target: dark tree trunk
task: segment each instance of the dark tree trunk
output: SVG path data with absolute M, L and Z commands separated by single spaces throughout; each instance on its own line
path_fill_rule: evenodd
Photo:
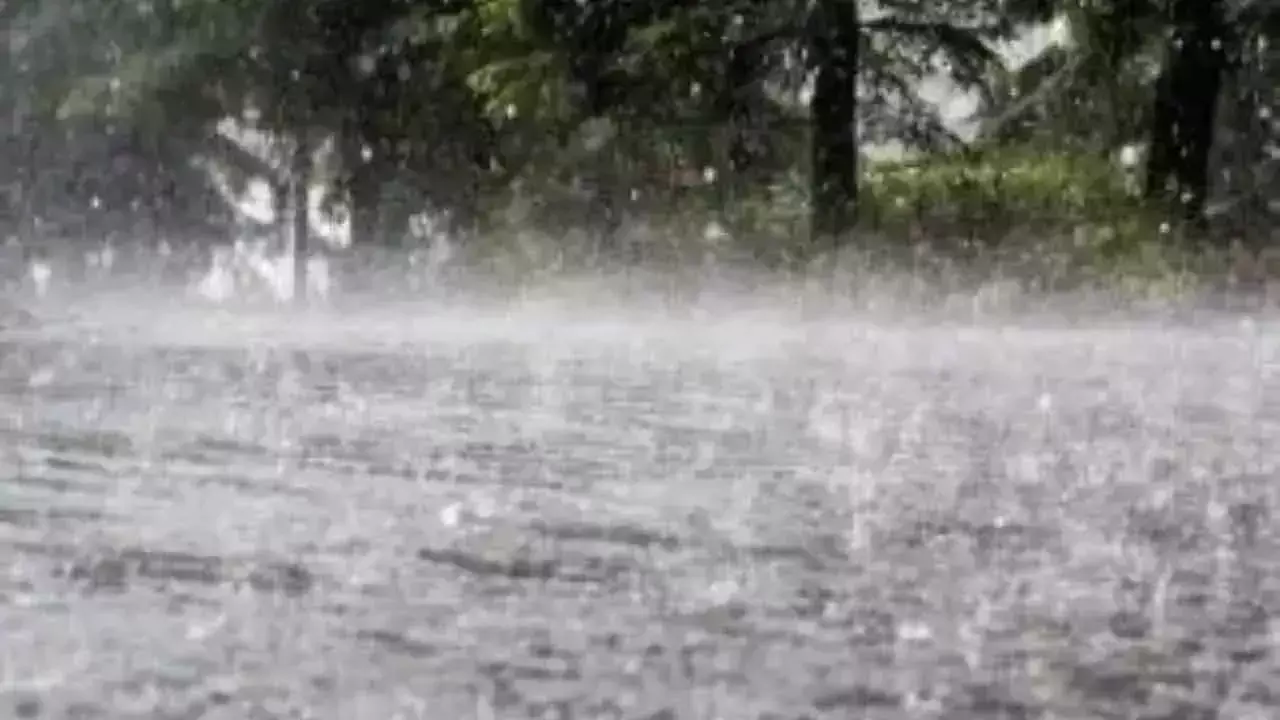
M 375 149 L 371 157 L 366 157 L 365 142 L 375 141 L 363 130 L 363 118 L 357 116 L 348 118 L 343 129 L 341 162 L 345 175 L 346 194 L 350 216 L 351 242 L 353 246 L 368 246 L 376 244 L 382 240 L 379 219 L 380 194 L 378 184 L 378 154 Z
M 375 245 L 390 240 L 384 234 L 381 222 L 380 195 L 373 163 L 362 163 L 352 175 L 349 195 L 350 207 L 351 237 L 353 245 Z
M 759 41 L 749 39 L 735 44 L 729 49 L 727 84 L 723 96 L 720 120 L 726 124 L 728 129 L 725 175 L 720 181 L 725 191 L 723 199 L 730 202 L 736 200 L 750 184 L 753 169 L 757 164 L 761 153 L 756 134 L 759 120 L 755 115 L 755 98 L 764 64 L 763 49 Z
M 856 222 L 858 159 L 856 87 L 859 63 L 860 23 L 856 0 L 820 0 L 813 32 L 812 55 L 817 74 L 811 107 L 812 119 L 811 239 L 815 249 L 823 245 L 834 246 L 852 230 Z
M 617 234 L 621 223 L 616 190 L 616 170 L 612 155 L 612 139 L 596 150 L 586 183 L 592 197 L 587 224 L 589 228 L 596 236 L 598 250 L 605 254 L 612 254 L 617 248 Z M 586 97 L 585 102 L 591 121 L 595 122 L 608 117 L 610 108 L 609 87 L 606 80 L 593 68 L 580 74 Z
M 1268 180 L 1270 176 L 1267 146 L 1272 136 L 1270 119 L 1275 103 L 1268 95 L 1274 93 L 1275 82 L 1269 82 L 1267 50 L 1261 50 L 1256 39 L 1251 39 L 1246 43 L 1242 37 L 1238 43 L 1241 52 L 1231 77 L 1225 81 L 1215 139 L 1214 159 L 1210 164 L 1210 172 L 1222 179 L 1222 195 L 1228 199 L 1229 210 L 1225 218 L 1228 231 L 1241 240 L 1252 250 L 1260 250 L 1268 243 L 1271 232 L 1268 206 L 1269 200 L 1277 195 L 1275 188 Z
M 574 0 L 530 0 L 525 7 L 527 18 L 535 28 L 562 43 L 571 59 L 570 74 L 579 91 L 584 121 L 592 122 L 607 118 L 620 99 L 618 83 L 607 71 L 611 57 L 623 47 L 627 37 L 629 24 L 625 22 L 621 7 L 613 3 L 581 3 Z M 609 252 L 616 250 L 617 231 L 620 226 L 615 167 L 607 145 L 596 152 L 597 156 L 583 179 L 590 197 L 585 225 L 598 239 L 600 251 Z
M 309 255 L 310 228 L 309 223 L 309 190 L 311 171 L 310 146 L 304 139 L 300 139 L 291 161 L 290 180 L 292 188 L 293 236 L 293 301 L 300 305 L 306 305 L 308 292 L 307 262 Z
M 292 224 L 292 218 L 289 210 L 292 201 L 291 196 L 291 182 L 288 176 L 287 168 L 277 174 L 272 184 L 272 189 L 274 228 L 277 252 L 284 252 L 291 247 L 290 235 Z
M 1223 0 L 1169 0 L 1173 32 L 1165 65 L 1157 86 L 1147 164 L 1146 191 L 1149 198 L 1168 202 L 1182 220 L 1201 230 L 1205 221 L 1205 206 L 1210 186 L 1209 161 L 1214 139 L 1216 110 L 1228 61 L 1229 40 Z

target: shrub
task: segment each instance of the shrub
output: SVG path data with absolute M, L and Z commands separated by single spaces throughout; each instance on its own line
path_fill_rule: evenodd
M 1163 226 L 1160 215 L 1142 201 L 1123 169 L 1104 156 L 1060 151 L 1042 152 L 1033 147 L 999 147 L 865 164 L 859 199 L 860 227 L 846 245 L 863 266 L 907 268 L 926 277 L 946 273 L 984 281 L 994 277 L 1013 278 L 1035 290 L 1056 290 L 1116 284 L 1157 288 L 1157 292 L 1178 292 L 1199 274 L 1221 270 L 1221 260 L 1189 253 Z M 796 172 L 754 187 L 733 198 L 712 183 L 636 193 L 646 201 L 633 204 L 616 244 L 623 260 L 662 268 L 687 270 L 708 263 L 746 264 L 760 269 L 802 266 L 814 256 L 808 246 L 808 183 Z M 486 257 L 505 256 L 510 273 L 520 266 L 541 271 L 587 266 L 599 261 L 595 244 L 579 232 L 548 228 L 528 213 L 517 213 L 505 221 L 490 222 L 490 239 L 476 245 Z M 563 202 L 549 186 L 525 189 L 525 202 L 545 208 Z

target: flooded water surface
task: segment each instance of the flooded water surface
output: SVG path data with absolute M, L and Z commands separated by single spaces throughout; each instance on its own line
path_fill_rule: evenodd
M 1223 321 L 1197 328 L 1140 323 L 1058 328 L 885 322 L 727 313 L 708 316 L 409 308 L 303 314 L 156 307 L 125 322 L 106 307 L 56 327 L 13 329 L 0 340 L 0 716 L 20 718 L 619 718 L 627 720 L 861 718 L 1269 718 L 1280 714 L 1275 613 L 1280 613 L 1275 475 L 1280 458 L 1280 342 L 1266 324 Z

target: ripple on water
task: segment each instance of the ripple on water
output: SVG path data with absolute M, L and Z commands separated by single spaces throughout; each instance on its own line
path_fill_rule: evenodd
M 935 718 L 1200 717 L 1210 707 L 1244 716 L 1275 716 L 1276 518 L 1276 449 L 1264 430 L 1278 423 L 1269 381 L 1278 344 L 1259 333 L 1144 327 L 1121 331 L 849 327 L 835 320 L 788 328 L 771 320 L 697 333 L 689 323 L 557 327 L 542 316 L 501 321 L 511 337 L 478 321 L 442 320 L 402 342 L 374 337 L 396 323 L 301 331 L 279 316 L 204 339 L 94 331 L 96 338 L 8 339 L 0 375 L 0 548 L 14 560 L 0 580 L 0 706 L 16 717 L 302 717 Z

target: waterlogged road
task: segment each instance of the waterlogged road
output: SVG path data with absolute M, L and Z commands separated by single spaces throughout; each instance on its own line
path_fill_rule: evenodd
M 158 312 L 107 310 L 70 325 L 8 333 L 0 363 L 0 716 L 20 718 L 620 718 L 640 720 L 788 718 L 1268 718 L 1280 715 L 1275 633 L 1280 604 L 1275 469 L 1280 460 L 1280 342 L 1261 326 L 1223 322 L 1197 329 L 1136 325 L 1065 329 L 897 325 L 750 315 L 673 319 L 644 315 L 406 309 L 305 317 L 193 309 Z

